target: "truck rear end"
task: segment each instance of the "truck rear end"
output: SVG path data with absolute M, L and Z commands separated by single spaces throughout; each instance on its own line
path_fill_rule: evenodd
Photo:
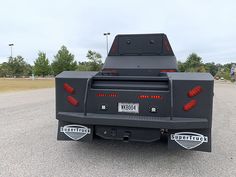
M 167 137 L 168 149 L 190 149 L 211 152 L 212 105 L 213 97 L 213 77 L 207 73 L 181 73 L 177 72 L 177 68 L 176 59 L 168 40 L 165 34 L 144 34 L 142 35 L 117 35 L 115 38 L 102 70 L 98 72 L 83 72 L 67 71 L 63 72 L 56 77 L 56 117 L 59 121 L 58 126 L 58 140 L 92 141 L 95 138 L 100 138 L 113 140 L 151 142 L 158 141 L 163 137 Z

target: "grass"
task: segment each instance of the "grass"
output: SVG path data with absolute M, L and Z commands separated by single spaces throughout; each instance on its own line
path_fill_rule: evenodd
M 18 78 L 12 79 L 14 78 L 0 78 L 0 93 L 5 92 L 12 92 L 17 91 L 28 90 L 44 88 L 52 88 L 55 86 L 54 81 L 54 79 L 37 79 L 33 80 L 29 79 Z

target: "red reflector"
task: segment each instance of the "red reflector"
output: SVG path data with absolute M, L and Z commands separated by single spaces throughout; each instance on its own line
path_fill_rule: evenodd
M 195 107 L 197 103 L 197 101 L 195 100 L 191 100 L 191 101 L 184 105 L 184 108 L 183 106 L 184 111 L 188 111 Z
M 166 37 L 165 37 L 163 41 L 164 45 L 164 49 L 165 49 L 167 53 L 170 52 L 171 52 L 170 44 L 169 43 Z
M 97 93 L 96 96 L 99 97 L 117 97 L 117 93 Z
M 197 86 L 195 87 L 188 92 L 188 96 L 191 97 L 193 97 L 197 95 L 202 91 L 202 87 L 201 86 Z
M 117 75 L 118 74 L 117 70 L 110 68 L 106 68 L 108 69 L 103 69 L 102 72 L 103 74 L 108 75 Z
M 70 84 L 64 83 L 64 85 L 63 86 L 66 91 L 71 94 L 74 93 L 74 88 L 69 85 Z
M 141 99 L 161 99 L 163 98 L 159 95 L 139 95 L 138 98 Z
M 160 72 L 164 73 L 167 72 L 176 72 L 176 70 L 172 69 L 168 69 L 164 70 L 160 70 Z
M 79 102 L 73 97 L 71 96 L 67 96 L 67 100 L 71 105 L 76 106 L 77 106 Z

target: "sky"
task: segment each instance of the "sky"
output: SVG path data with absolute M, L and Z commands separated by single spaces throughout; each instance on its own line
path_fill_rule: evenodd
M 10 55 L 10 50 L 9 43 L 14 43 L 13 50 L 13 57 L 19 55 L 23 56 L 28 63 L 32 64 L 37 57 L 39 51 L 46 52 L 48 58 L 51 62 L 60 48 L 64 44 L 74 56 L 77 61 L 85 61 L 87 51 L 91 49 L 102 54 L 104 60 L 106 57 L 106 40 L 103 32 L 110 32 L 109 41 L 110 46 L 116 34 L 161 33 L 166 33 L 173 50 L 178 60 L 185 61 L 187 57 L 190 53 L 194 52 L 201 56 L 204 62 L 227 63 L 236 62 L 236 1 L 234 0 L 175 0 L 118 0 L 114 1 L 108 0 L 25 0 L 0 0 L 0 63 L 6 61 Z

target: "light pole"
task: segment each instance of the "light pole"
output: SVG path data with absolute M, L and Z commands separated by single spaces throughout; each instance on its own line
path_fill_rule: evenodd
M 108 36 L 111 34 L 108 32 L 103 34 L 105 35 L 103 36 L 106 36 L 106 42 L 107 54 L 108 56 Z
M 11 59 L 12 57 L 12 47 L 15 45 L 12 43 L 10 44 L 9 45 L 11 49 Z

